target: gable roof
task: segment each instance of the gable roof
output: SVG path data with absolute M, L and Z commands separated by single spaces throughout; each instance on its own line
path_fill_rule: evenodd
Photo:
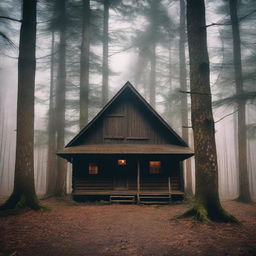
M 168 124 L 151 106 L 140 94 L 132 85 L 129 81 L 116 93 L 116 94 L 90 122 L 64 147 L 66 148 L 74 146 L 76 146 L 76 143 L 81 136 L 91 127 L 92 127 L 95 122 L 100 118 L 119 97 L 129 90 L 144 107 L 145 108 L 165 127 L 175 138 L 179 143 L 180 146 L 188 147 L 188 146 L 184 140 L 171 128 Z

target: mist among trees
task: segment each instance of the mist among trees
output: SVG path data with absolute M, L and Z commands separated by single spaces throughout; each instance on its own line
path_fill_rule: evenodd
M 201 153 L 208 153 L 195 159 L 187 160 L 184 164 L 185 190 L 191 198 L 195 192 L 196 182 L 203 183 L 197 178 L 197 169 L 204 160 L 209 165 L 205 167 L 208 171 L 218 163 L 218 176 L 209 175 L 216 186 L 215 197 L 218 193 L 221 199 L 237 199 L 244 202 L 250 202 L 256 199 L 256 116 L 255 63 L 256 59 L 255 32 L 256 9 L 252 0 L 232 1 L 205 1 L 205 14 L 206 22 L 203 27 L 207 34 L 209 62 L 206 55 L 202 57 L 205 64 L 200 66 L 201 73 L 209 75 L 204 81 L 209 84 L 209 88 L 204 87 L 200 88 L 201 77 L 196 82 L 191 53 L 191 47 L 200 43 L 198 32 L 191 39 L 189 49 L 187 35 L 186 1 L 156 0 L 135 1 L 131 0 L 75 0 L 37 1 L 37 19 L 36 34 L 35 61 L 29 60 L 36 65 L 35 76 L 35 89 L 30 91 L 35 97 L 34 106 L 32 96 L 28 100 L 26 91 L 31 87 L 28 73 L 22 74 L 19 68 L 26 63 L 21 61 L 32 57 L 32 47 L 25 42 L 26 49 L 22 57 L 22 26 L 25 22 L 24 10 L 31 14 L 30 7 L 21 6 L 21 1 L 7 0 L 0 3 L 0 163 L 0 195 L 11 195 L 14 187 L 14 178 L 21 166 L 16 166 L 26 160 L 23 154 L 19 162 L 15 156 L 20 151 L 33 155 L 31 149 L 20 149 L 18 144 L 34 146 L 34 157 L 29 158 L 33 163 L 35 188 L 38 196 L 43 197 L 55 195 L 63 196 L 71 192 L 71 166 L 55 154 L 85 126 L 126 82 L 130 81 L 145 98 L 192 148 L 194 147 L 193 136 L 195 136 L 195 152 L 201 147 Z M 210 133 L 216 141 L 216 150 L 212 147 L 212 151 L 199 145 L 200 140 L 207 141 L 211 147 L 215 143 L 208 137 L 209 133 L 201 127 L 201 136 L 194 118 L 199 118 L 198 107 L 202 110 L 208 106 L 213 116 L 207 119 L 206 127 L 211 127 Z M 27 138 L 19 134 L 20 129 L 26 130 Z M 29 6 L 36 1 L 23 0 Z M 34 117 L 29 111 L 34 108 Z M 19 83 L 27 83 L 21 88 Z M 206 101 L 200 106 L 200 100 Z M 30 28 L 26 35 L 32 33 Z M 213 155 L 217 149 L 216 159 Z M 33 126 L 32 132 L 27 131 Z

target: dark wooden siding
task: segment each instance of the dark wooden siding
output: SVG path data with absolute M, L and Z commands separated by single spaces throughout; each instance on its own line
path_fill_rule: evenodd
M 94 125 L 89 128 L 85 134 L 81 136 L 77 145 L 90 144 L 115 143 L 136 144 L 177 144 L 176 139 L 151 113 L 146 109 L 144 107 L 133 95 L 124 95 L 114 102 L 110 107 L 94 124 Z
M 114 158 L 110 158 L 100 159 L 101 158 L 85 159 L 81 158 L 74 161 L 73 166 L 73 189 L 77 192 L 82 191 L 92 191 L 115 190 L 116 171 L 122 171 L 117 169 L 117 158 L 113 157 Z M 168 191 L 168 177 L 170 177 L 171 185 L 171 190 L 182 190 L 181 177 L 181 173 L 179 169 L 179 163 L 162 159 L 162 170 L 160 174 L 149 174 L 149 160 L 160 160 L 158 159 L 149 159 L 140 160 L 141 173 L 140 178 L 140 187 L 141 191 L 147 191 L 152 190 L 159 191 L 163 190 Z M 127 190 L 137 190 L 137 159 L 125 158 L 127 161 L 127 170 L 126 174 L 127 182 Z M 95 163 L 99 165 L 99 175 L 89 175 L 88 170 L 88 166 L 90 162 Z

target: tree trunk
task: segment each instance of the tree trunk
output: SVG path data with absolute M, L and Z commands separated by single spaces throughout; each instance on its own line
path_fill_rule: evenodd
M 171 32 L 169 32 L 168 35 L 169 44 L 168 51 L 168 60 L 169 64 L 168 62 L 169 66 L 168 64 L 169 68 L 169 85 L 170 91 L 171 91 L 173 84 L 172 77 L 173 79 L 172 61 L 173 63 L 172 56 L 172 43 L 171 45 L 172 36 L 173 36 Z
M 155 108 L 156 100 L 156 87 L 155 89 L 156 83 L 156 47 L 155 42 L 152 42 L 151 46 L 150 67 L 150 79 L 149 98 L 150 105 L 154 108 Z
M 105 0 L 104 3 L 104 8 L 103 27 L 103 58 L 102 77 L 102 107 L 107 103 L 108 99 L 108 92 L 109 72 L 108 54 L 109 48 L 108 50 L 109 41 L 109 0 Z
M 150 105 L 154 108 L 155 108 L 156 100 L 156 38 L 157 28 L 156 19 L 155 14 L 156 16 L 157 8 L 159 3 L 156 1 L 151 1 L 150 4 L 150 9 L 151 15 L 150 13 L 151 21 L 151 29 L 150 34 L 151 32 L 150 53 L 150 77 L 149 99 Z
M 66 0 L 59 0 L 59 4 L 60 18 L 61 23 L 59 29 L 60 36 L 59 45 L 58 73 L 56 93 L 56 114 L 55 118 L 57 126 L 56 130 L 57 130 L 57 151 L 63 150 L 65 141 L 65 101 L 66 79 L 66 18 L 67 20 L 66 13 Z M 66 161 L 58 156 L 57 161 L 57 176 L 56 191 L 56 195 L 61 196 L 66 195 L 66 184 L 67 170 Z
M 87 124 L 88 120 L 88 109 L 89 87 L 89 62 L 90 40 L 90 0 L 83 0 L 83 18 L 82 39 L 81 48 L 80 69 L 80 129 L 81 129 Z
M 16 154 L 14 185 L 13 191 L 10 197 L 2 207 L 1 205 L 1 209 L 28 207 L 34 209 L 40 209 L 35 191 L 34 176 L 34 102 L 35 80 L 36 59 L 35 58 L 36 36 L 36 0 L 23 0 L 23 7 L 22 11 L 23 15 L 20 32 L 19 54 L 18 65 L 18 89 L 17 112 L 17 131 Z
M 179 73 L 181 91 L 187 91 L 187 79 L 186 60 L 185 53 L 186 31 L 185 27 L 186 23 L 186 15 L 185 2 L 184 0 L 180 0 L 180 28 L 179 33 L 180 37 L 179 48 L 179 66 L 180 75 Z M 188 119 L 188 108 L 187 95 L 186 93 L 182 95 L 181 100 L 181 107 L 182 129 L 182 137 L 188 144 L 189 142 Z M 185 161 L 186 171 L 186 189 L 185 187 L 186 195 L 187 197 L 191 197 L 193 195 L 192 186 L 191 162 L 191 161 L 192 160 L 188 159 Z
M 50 196 L 51 195 L 55 194 L 56 184 L 56 167 L 57 169 L 56 160 L 56 138 L 55 115 L 54 86 L 54 61 L 55 43 L 54 32 L 52 32 L 51 53 L 51 60 L 50 81 L 50 87 L 49 104 L 49 108 L 48 135 L 48 146 L 47 167 L 47 172 L 46 191 L 46 195 Z
M 192 125 L 194 133 L 195 158 L 196 176 L 196 190 L 195 197 L 196 199 L 193 207 L 184 215 L 193 215 L 199 219 L 205 221 L 213 220 L 216 221 L 236 221 L 234 217 L 225 212 L 220 203 L 218 191 L 218 174 L 217 157 L 215 139 L 215 131 L 212 110 L 211 94 L 209 76 L 209 60 L 207 46 L 207 39 L 205 23 L 205 9 L 204 0 L 193 1 L 191 0 L 187 0 L 187 24 L 190 62 L 190 79 L 191 91 Z
M 249 187 L 248 171 L 247 166 L 247 148 L 246 125 L 246 101 L 241 99 L 238 103 L 238 156 L 239 178 L 239 195 L 238 200 L 244 202 L 251 202 Z M 237 14 L 237 0 L 229 0 L 230 12 L 231 21 L 232 25 L 233 45 L 233 59 L 235 75 L 236 94 L 239 95 L 243 93 L 243 84 L 242 71 L 241 54 L 241 50 L 240 46 L 241 44 L 240 37 L 239 24 Z

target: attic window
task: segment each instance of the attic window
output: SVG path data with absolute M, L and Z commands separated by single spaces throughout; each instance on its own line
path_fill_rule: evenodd
M 99 172 L 99 166 L 97 164 L 93 163 L 89 163 L 89 168 L 88 168 L 90 176 L 91 175 L 97 175 Z
M 161 161 L 150 161 L 149 164 L 149 173 L 152 174 L 160 174 L 161 172 Z
M 116 139 L 120 140 L 124 139 L 125 133 L 125 116 L 120 114 L 117 115 L 109 115 L 104 118 L 104 139 Z

